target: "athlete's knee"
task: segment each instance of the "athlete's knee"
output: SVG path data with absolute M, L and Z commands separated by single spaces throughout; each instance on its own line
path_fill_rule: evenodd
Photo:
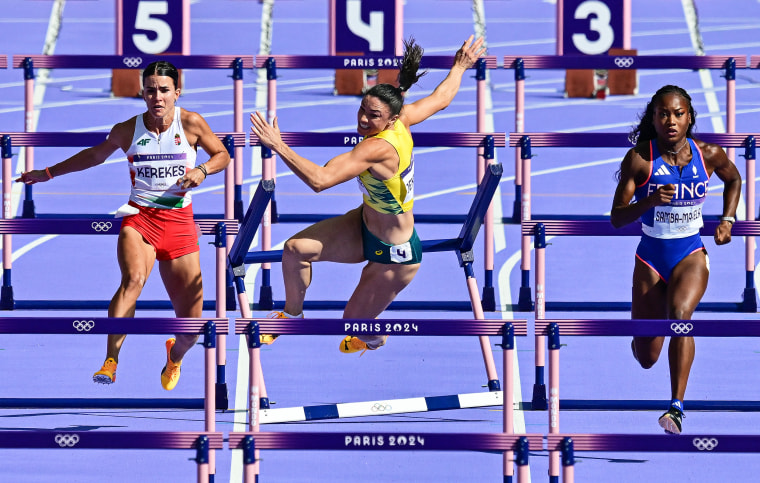
M 123 289 L 129 291 L 134 290 L 141 291 L 145 284 L 147 280 L 146 274 L 142 271 L 129 271 L 122 274 L 122 279 L 121 284 Z
M 676 320 L 690 320 L 693 314 L 695 308 L 690 305 L 679 303 L 675 303 L 670 307 L 669 312 L 669 318 Z
M 311 257 L 307 252 L 308 248 L 308 241 L 297 238 L 290 238 L 285 243 L 283 249 L 283 259 L 299 260 L 305 260 Z

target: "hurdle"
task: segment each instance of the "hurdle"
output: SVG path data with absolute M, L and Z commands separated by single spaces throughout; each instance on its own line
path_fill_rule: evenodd
M 156 61 L 167 60 L 167 56 L 155 55 L 132 56 L 114 55 L 12 55 L 12 67 L 22 69 L 25 81 L 25 132 L 32 132 L 34 79 L 34 68 L 59 69 L 138 69 Z M 233 132 L 243 132 L 243 69 L 253 69 L 253 55 L 171 55 L 170 60 L 177 69 L 232 69 L 233 89 Z M 225 174 L 225 218 L 241 218 L 234 215 L 235 205 L 242 213 L 242 197 L 240 189 L 235 187 L 235 177 L 242 179 L 242 144 L 236 144 L 232 164 L 235 170 L 227 170 Z M 26 186 L 23 213 L 23 217 L 34 217 L 35 212 L 33 199 L 32 186 Z M 34 169 L 33 146 L 25 146 L 25 172 Z
M 298 55 L 255 56 L 255 68 L 266 68 L 267 78 L 267 121 L 271 123 L 276 115 L 277 103 L 277 68 L 292 69 L 349 69 L 358 70 L 382 68 L 399 69 L 401 56 L 323 55 L 308 56 Z M 486 93 L 486 70 L 498 68 L 496 56 L 483 56 L 474 65 L 476 84 L 476 127 L 479 139 L 470 143 L 464 142 L 465 133 L 453 133 L 455 141 L 441 134 L 434 142 L 431 137 L 427 145 L 425 137 L 427 133 L 414 133 L 414 147 L 432 146 L 437 147 L 473 147 L 477 148 L 476 163 L 476 182 L 480 183 L 484 175 L 489 158 L 487 152 L 488 148 L 479 141 L 489 135 L 494 137 L 497 147 L 501 147 L 501 134 L 485 133 L 486 117 L 485 105 Z M 493 284 L 493 218 L 489 210 L 484 226 L 484 284 L 482 305 L 486 311 L 495 311 L 495 294 Z M 344 135 L 336 135 L 332 133 L 300 133 L 290 146 L 353 146 L 361 140 L 355 132 Z M 450 69 L 453 63 L 455 56 L 422 56 L 420 69 Z M 267 179 L 276 179 L 276 165 L 274 157 L 270 150 L 262 148 L 262 178 Z M 275 202 L 271 208 L 273 213 L 272 222 L 284 221 L 293 222 L 304 221 L 311 222 L 316 221 L 314 217 L 285 216 L 277 214 Z M 459 221 L 449 221 L 444 217 L 428 216 L 415 214 L 415 221 L 423 223 L 446 223 Z M 271 247 L 270 226 L 266 225 L 262 227 L 262 249 L 268 251 Z M 335 144 L 324 144 L 320 137 L 327 139 L 335 139 Z M 267 278 L 270 265 L 266 263 L 261 266 Z M 305 142 L 313 142 L 318 144 L 299 144 L 299 136 Z
M 760 452 L 760 436 L 752 435 L 701 434 L 685 437 L 675 437 L 666 435 L 618 434 L 550 434 L 547 441 L 549 450 L 561 452 L 563 469 L 562 474 L 562 482 L 567 483 L 574 483 L 574 477 L 575 451 L 590 451 L 637 452 L 641 453 L 652 452 L 671 452 L 708 454 L 721 453 L 755 453 Z
M 570 223 L 586 220 L 603 220 L 608 222 L 607 216 L 531 215 L 530 186 L 530 161 L 533 156 L 531 147 L 624 147 L 631 148 L 626 133 L 580 133 L 534 132 L 532 133 L 509 133 L 509 147 L 518 147 L 519 156 L 525 161 L 523 168 L 522 213 L 523 232 L 522 237 L 522 277 L 518 303 L 513 309 L 519 311 L 530 311 L 534 305 L 531 299 L 530 279 L 529 238 L 532 234 L 532 228 L 537 222 L 531 219 L 535 217 L 541 221 L 559 221 L 566 220 Z M 744 148 L 747 178 L 745 185 L 745 203 L 747 220 L 755 220 L 755 182 L 756 140 L 760 133 L 703 133 L 696 136 L 701 140 L 731 148 Z M 745 284 L 743 299 L 738 308 L 731 303 L 731 310 L 750 312 L 757 312 L 757 295 L 754 283 L 754 234 L 743 233 L 747 238 L 745 248 Z M 625 310 L 625 306 L 601 304 L 597 309 L 611 310 Z M 565 304 L 561 310 L 588 310 L 588 305 L 576 306 Z M 720 310 L 719 305 L 700 304 L 700 310 Z M 595 233 L 597 235 L 612 235 L 621 232 L 610 227 L 610 233 Z M 741 231 L 734 227 L 733 234 L 739 235 Z M 552 235 L 569 234 L 563 230 Z M 713 233 L 703 231 L 702 235 Z M 526 226 L 532 227 L 526 232 Z M 508 223 L 508 218 L 502 221 Z
M 613 55 L 568 56 L 558 55 L 534 55 L 520 56 L 510 55 L 503 58 L 504 69 L 513 69 L 515 82 L 515 132 L 510 134 L 510 146 L 514 147 L 513 141 L 520 140 L 524 133 L 525 117 L 525 69 L 555 69 L 559 70 L 576 69 L 594 69 L 615 70 L 638 69 L 676 69 L 693 70 L 702 69 L 723 70 L 726 81 L 726 129 L 729 134 L 735 133 L 735 90 L 736 68 L 744 68 L 748 67 L 746 55 L 663 56 Z M 515 150 L 515 198 L 512 217 L 503 219 L 504 224 L 530 220 L 530 157 L 519 150 Z M 521 248 L 521 267 L 523 280 L 519 297 L 519 311 L 531 311 L 529 280 L 530 276 L 529 240 L 523 237 Z M 592 141 L 583 147 L 602 147 Z M 727 154 L 731 160 L 735 157 L 731 146 Z M 627 141 L 620 146 L 631 147 Z M 551 145 L 558 147 L 565 147 L 564 145 Z
M 546 310 L 568 311 L 591 310 L 603 311 L 616 310 L 630 310 L 631 306 L 630 302 L 609 303 L 596 303 L 582 302 L 578 303 L 562 302 L 553 303 L 546 300 L 545 262 L 546 236 L 641 236 L 640 223 L 633 223 L 618 229 L 614 228 L 607 220 L 533 220 L 522 223 L 522 236 L 534 235 L 535 261 L 535 278 L 536 294 L 535 315 L 536 327 L 546 318 Z M 536 329 L 535 336 L 535 379 L 531 407 L 535 409 L 547 409 L 546 390 L 544 382 L 545 352 L 544 353 L 545 337 Z M 760 222 L 750 221 L 737 221 L 732 228 L 732 235 L 737 236 L 760 236 Z M 734 312 L 743 311 L 743 304 L 718 302 L 712 303 L 700 302 L 698 309 L 716 312 Z M 710 236 L 720 222 L 716 220 L 705 220 L 704 225 L 700 232 L 702 236 Z
M 495 147 L 506 147 L 506 133 L 461 132 L 441 133 L 422 132 L 414 134 L 415 147 L 466 147 L 483 148 L 482 158 L 489 162 L 495 159 Z M 318 147 L 341 146 L 351 147 L 362 140 L 354 133 L 332 133 L 288 132 L 281 134 L 283 140 L 291 147 Z M 280 213 L 273 194 L 270 208 L 262 225 L 262 250 L 266 251 L 271 249 L 271 223 L 313 223 L 338 214 L 290 214 Z M 262 266 L 262 282 L 259 292 L 258 310 L 272 310 L 285 302 L 273 300 L 270 278 L 271 265 L 266 261 Z M 415 214 L 415 223 L 464 223 L 467 219 L 466 215 Z M 495 311 L 495 298 L 492 269 L 486 270 L 485 281 L 481 303 L 485 311 Z M 432 308 L 429 302 L 393 302 L 388 310 L 428 310 Z M 253 133 L 248 141 L 253 146 L 262 147 L 262 161 L 265 166 L 274 164 L 272 151 L 262 146 L 257 136 Z M 344 303 L 332 303 L 325 301 L 305 303 L 306 308 L 319 310 L 342 309 Z M 445 305 L 447 310 L 467 311 L 471 309 L 470 302 L 450 302 Z M 490 217 L 484 212 L 483 224 L 487 227 Z M 265 179 L 273 178 L 274 174 L 272 170 L 264 175 Z M 491 247 L 491 253 L 493 249 L 492 244 L 485 244 Z M 442 307 L 436 304 L 435 308 Z
M 485 319 L 477 288 L 472 265 L 474 258 L 472 249 L 479 230 L 502 175 L 502 164 L 490 164 L 479 186 L 459 235 L 457 238 L 433 240 L 425 240 L 421 242 L 423 252 L 454 251 L 464 272 L 470 300 L 470 306 L 476 319 Z M 274 180 L 266 179 L 260 182 L 230 252 L 227 265 L 229 275 L 235 285 L 241 313 L 244 318 L 251 318 L 251 305 L 248 300 L 244 282 L 246 264 L 282 261 L 282 250 L 267 250 L 256 252 L 248 252 L 258 226 L 267 224 L 268 208 L 274 192 Z M 496 391 L 500 389 L 492 353 L 486 337 L 480 336 L 480 343 L 486 369 L 489 391 Z M 263 382 L 261 383 L 262 407 L 268 407 L 269 403 Z M 428 307 L 446 310 L 446 307 L 435 307 L 433 301 Z
M 541 450 L 543 445 L 542 435 L 536 434 L 515 435 L 486 433 L 368 433 L 364 432 L 346 433 L 316 433 L 272 432 L 246 433 L 234 432 L 229 434 L 229 448 L 243 450 L 244 483 L 252 483 L 260 480 L 254 470 L 258 460 L 254 453 L 259 449 L 272 450 L 329 450 L 434 451 L 472 451 L 494 453 L 515 452 L 514 456 L 506 466 L 503 481 L 507 483 L 529 481 L 529 451 Z M 513 465 L 517 465 L 517 478 L 513 480 L 514 472 Z
M 133 334 L 174 334 L 178 333 L 203 335 L 204 359 L 204 399 L 178 399 L 160 398 L 156 399 L 70 398 L 0 398 L 0 407 L 7 408 L 164 408 L 204 409 L 204 431 L 215 432 L 216 389 L 214 380 L 217 344 L 217 335 L 229 333 L 229 321 L 225 318 L 148 318 L 32 317 L 5 317 L 0 320 L 0 334 L 60 334 L 79 335 L 124 333 Z M 214 454 L 212 450 L 208 460 L 214 474 Z M 135 324 L 137 320 L 150 323 Z
M 622 336 L 645 337 L 667 336 L 714 337 L 760 337 L 760 321 L 748 320 L 734 320 L 728 325 L 725 320 L 658 320 L 654 319 L 628 320 L 623 323 L 618 319 L 572 320 L 547 319 L 540 321 L 536 319 L 536 333 L 548 338 L 549 362 L 549 434 L 559 434 L 560 416 L 560 409 L 571 410 L 605 409 L 614 410 L 653 410 L 666 408 L 670 401 L 600 401 L 562 400 L 560 396 L 559 381 L 559 364 L 560 336 Z M 686 401 L 683 405 L 693 410 L 760 411 L 760 401 Z M 557 449 L 550 449 L 550 477 L 559 477 Z
M 527 335 L 527 320 L 515 320 L 381 319 L 294 319 L 242 318 L 235 321 L 235 333 L 246 335 L 249 349 L 249 433 L 230 433 L 230 448 L 244 449 L 244 458 L 246 481 L 252 481 L 259 472 L 257 450 L 265 449 L 394 449 L 391 445 L 393 435 L 380 433 L 358 435 L 361 441 L 386 441 L 388 444 L 354 444 L 353 434 L 349 443 L 348 434 L 324 433 L 315 434 L 273 433 L 272 437 L 258 431 L 269 408 L 260 405 L 260 392 L 263 385 L 260 357 L 260 333 L 276 333 L 286 335 L 344 335 L 381 334 L 408 336 L 458 336 L 477 335 L 485 337 L 498 335 L 502 336 L 504 392 L 501 405 L 503 410 L 503 434 L 487 436 L 466 434 L 432 436 L 428 434 L 397 433 L 403 435 L 405 444 L 395 449 L 441 449 L 483 450 L 482 444 L 501 438 L 508 438 L 496 449 L 504 453 L 504 471 L 505 481 L 511 481 L 512 471 L 512 451 L 516 450 L 514 430 L 514 386 L 515 336 Z M 371 403 L 343 404 L 344 413 L 342 417 L 338 406 L 333 414 L 321 414 L 325 418 L 366 416 L 373 412 L 365 410 Z M 417 408 L 413 407 L 416 402 L 409 402 L 400 410 L 389 409 L 385 414 L 422 411 L 417 400 Z M 541 436 L 537 436 L 533 448 L 540 447 Z M 408 443 L 413 442 L 422 443 L 414 447 Z M 260 446 L 266 441 L 273 446 Z M 427 447 L 427 440 L 436 442 Z M 441 407 L 435 409 L 455 409 Z M 451 438 L 458 442 L 452 444 Z M 387 407 L 389 401 L 383 401 Z
M 144 450 L 187 450 L 196 449 L 197 483 L 207 483 L 213 480 L 210 461 L 211 451 L 224 448 L 223 434 L 219 432 L 211 432 L 109 431 L 68 431 L 48 430 L 16 431 L 2 430 L 0 434 L 0 449 L 54 449 L 58 450 L 97 449 L 117 450 L 121 449 Z

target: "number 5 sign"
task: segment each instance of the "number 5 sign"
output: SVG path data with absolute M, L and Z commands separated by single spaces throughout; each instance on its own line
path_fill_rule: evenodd
M 121 0 L 120 23 L 119 27 L 121 32 L 117 39 L 117 53 L 122 55 L 135 56 L 150 54 L 189 54 L 189 11 L 188 0 Z
M 562 48 L 561 53 L 565 55 L 596 55 L 605 53 L 611 48 L 625 48 L 624 15 L 624 0 L 563 0 L 562 22 L 563 26 L 561 38 Z

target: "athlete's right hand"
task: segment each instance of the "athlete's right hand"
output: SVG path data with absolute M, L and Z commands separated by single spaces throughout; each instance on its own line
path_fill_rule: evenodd
M 676 193 L 676 187 L 672 184 L 668 184 L 659 187 L 651 196 L 653 197 L 656 206 L 669 205 Z
M 31 171 L 22 173 L 20 177 L 15 180 L 15 182 L 23 182 L 24 184 L 31 185 L 40 182 L 45 182 L 52 178 L 50 178 L 45 170 L 33 170 Z

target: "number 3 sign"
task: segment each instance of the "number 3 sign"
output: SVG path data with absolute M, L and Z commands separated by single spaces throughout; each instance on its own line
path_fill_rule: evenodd
M 605 53 L 611 48 L 622 48 L 624 37 L 623 0 L 564 0 L 563 11 L 563 36 L 562 40 L 563 54 L 568 55 L 596 55 Z

